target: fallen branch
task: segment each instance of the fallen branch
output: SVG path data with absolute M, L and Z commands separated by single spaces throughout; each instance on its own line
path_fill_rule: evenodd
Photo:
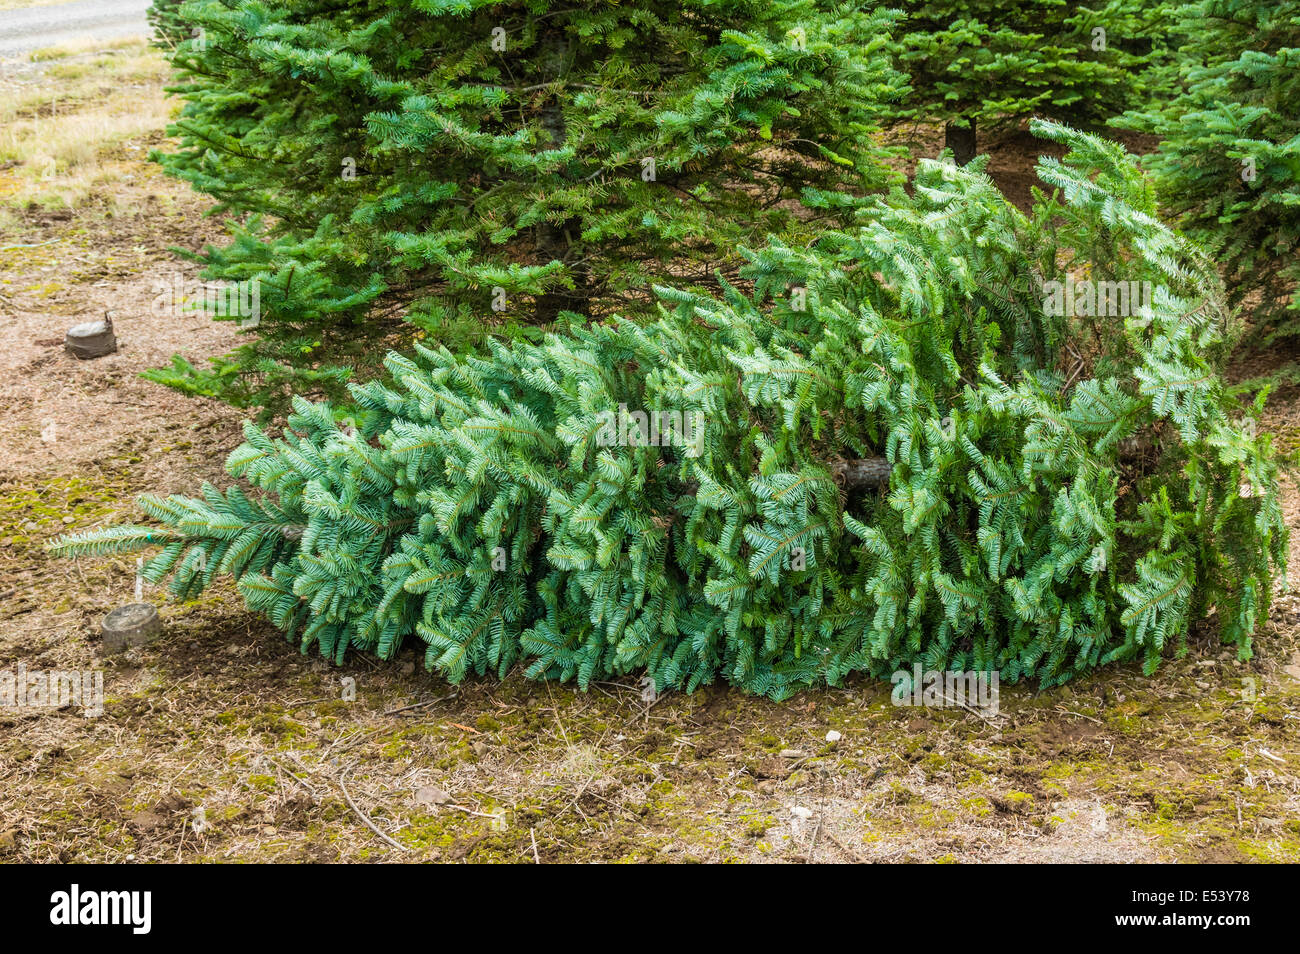
M 338 776 L 337 781 L 349 806 L 357 816 L 371 831 L 388 844 L 400 851 L 409 852 L 409 848 L 400 844 L 377 828 L 373 822 L 360 809 L 353 800 L 344 783 L 344 777 L 348 770 L 346 770 Z

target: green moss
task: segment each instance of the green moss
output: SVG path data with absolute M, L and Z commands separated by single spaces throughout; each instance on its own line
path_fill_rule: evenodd
M 1243 856 L 1250 860 L 1271 863 L 1297 863 L 1300 859 L 1300 838 L 1282 836 L 1275 838 L 1241 838 L 1236 842 L 1236 846 Z
M 257 714 L 249 721 L 248 726 L 251 731 L 264 735 L 271 736 L 281 741 L 285 742 L 304 737 L 308 734 L 307 728 L 300 723 L 285 717 L 281 711 L 265 711 Z
M 48 537 L 96 522 L 118 511 L 131 490 L 124 474 L 116 474 L 105 480 L 71 476 L 49 477 L 36 486 L 17 488 L 0 496 L 0 537 L 12 537 L 12 544 L 44 543 Z M 60 438 L 56 422 L 53 438 L 56 445 Z M 69 433 L 64 439 L 74 439 Z

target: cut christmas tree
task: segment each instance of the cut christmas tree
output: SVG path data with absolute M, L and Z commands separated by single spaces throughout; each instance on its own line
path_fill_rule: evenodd
M 1151 673 L 1165 654 L 1185 651 L 1190 628 L 1207 617 L 1244 658 L 1285 563 L 1286 538 L 1268 440 L 1248 425 L 1258 408 L 1235 405 L 1218 374 L 1236 333 L 1210 260 L 1156 218 L 1152 188 L 1119 146 L 1042 121 L 1034 129 L 1070 147 L 1065 160 L 1042 160 L 1039 176 L 1058 191 L 1025 216 L 1006 201 L 980 168 L 922 161 L 912 193 L 851 203 L 861 222 L 802 249 L 778 242 L 748 256 L 752 292 L 659 289 L 661 318 L 651 323 L 615 319 L 466 357 L 431 348 L 388 358 L 389 379 L 355 386 L 346 407 L 300 400 L 279 438 L 250 423 L 228 469 L 257 489 L 204 487 L 201 497 L 143 498 L 151 524 L 66 536 L 52 547 L 65 556 L 158 549 L 143 573 L 185 599 L 229 573 L 248 602 L 303 646 L 340 661 L 351 646 L 387 658 L 417 640 L 429 668 L 452 680 L 521 667 L 532 677 L 578 680 L 645 671 L 659 688 L 691 689 L 718 680 L 776 698 L 861 671 L 878 676 L 913 667 L 991 672 L 1053 686 L 1106 663 L 1140 658 Z

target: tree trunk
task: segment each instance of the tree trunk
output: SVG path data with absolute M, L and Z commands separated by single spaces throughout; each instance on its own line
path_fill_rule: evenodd
M 952 150 L 957 166 L 963 166 L 974 158 L 976 154 L 976 121 L 974 117 L 966 119 L 966 125 L 962 125 L 957 122 L 948 122 L 945 126 L 945 147 Z
M 883 456 L 863 459 L 837 460 L 829 463 L 833 480 L 846 493 L 861 490 L 877 489 L 881 487 L 887 487 L 892 471 L 892 464 Z M 698 491 L 698 482 L 691 481 L 683 488 L 682 497 L 694 497 Z
M 586 314 L 587 303 L 585 270 L 569 268 L 568 271 L 576 286 L 574 290 L 560 288 L 538 296 L 535 309 L 535 320 L 539 323 L 550 324 L 562 309 Z M 576 217 L 558 225 L 548 222 L 541 222 L 535 229 L 535 247 L 544 263 L 567 260 L 573 235 L 580 233 L 581 223 Z M 542 110 L 541 124 L 548 137 L 550 148 L 561 148 L 567 140 L 567 131 L 560 94 L 556 94 Z M 561 78 L 565 75 L 569 44 L 567 36 L 561 33 L 548 38 L 544 55 L 543 70 L 548 77 Z
M 890 462 L 883 457 L 832 461 L 830 467 L 835 482 L 846 491 L 884 486 L 888 484 L 892 469 Z
M 867 458 L 832 461 L 829 465 L 834 481 L 847 492 L 863 489 L 871 489 L 888 486 L 893 467 L 886 457 Z M 1156 436 L 1149 432 L 1143 432 L 1120 441 L 1117 448 L 1119 460 L 1131 464 L 1159 449 Z

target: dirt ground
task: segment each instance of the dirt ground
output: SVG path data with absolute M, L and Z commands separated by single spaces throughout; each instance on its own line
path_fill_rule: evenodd
M 180 605 L 146 584 L 144 598 L 161 606 L 167 636 L 149 647 L 105 659 L 97 632 L 106 611 L 134 600 L 134 560 L 51 561 L 41 547 L 54 535 L 132 518 L 131 499 L 142 491 L 188 492 L 222 476 L 223 456 L 240 441 L 238 412 L 213 402 L 186 399 L 137 377 L 179 352 L 192 359 L 223 353 L 239 340 L 234 327 L 152 308 L 160 287 L 195 271 L 166 250 L 217 239 L 218 224 L 201 217 L 207 204 L 142 160 L 161 141 L 162 76 L 141 48 L 68 51 L 0 78 L 0 114 L 9 128 L 0 151 L 0 513 L 0 670 L 103 669 L 107 700 L 102 717 L 79 710 L 0 710 L 0 861 L 920 861 L 1300 861 L 1300 603 L 1281 596 L 1248 664 L 1201 635 L 1188 655 L 1145 679 L 1136 667 L 1114 668 L 1053 692 L 1003 686 L 999 716 L 893 707 L 887 685 L 865 680 L 776 704 L 718 688 L 645 702 L 635 682 L 601 683 L 587 693 L 518 678 L 450 687 L 422 672 L 413 651 L 391 665 L 353 654 L 342 668 L 302 655 L 225 587 Z M 60 347 L 68 326 L 113 311 L 122 349 L 110 358 L 78 363 Z M 80 142 L 79 128 L 112 130 L 96 148 L 54 158 L 52 175 L 37 174 L 22 126 L 46 122 L 44 141 Z M 996 153 L 993 172 L 1019 191 L 1035 151 L 1016 139 Z M 1293 450 L 1300 391 L 1274 398 L 1268 425 Z M 1296 528 L 1300 495 L 1287 480 L 1287 519 Z M 139 126 L 114 113 L 124 95 Z M 120 82 L 102 85 L 104 70 L 117 70 Z

